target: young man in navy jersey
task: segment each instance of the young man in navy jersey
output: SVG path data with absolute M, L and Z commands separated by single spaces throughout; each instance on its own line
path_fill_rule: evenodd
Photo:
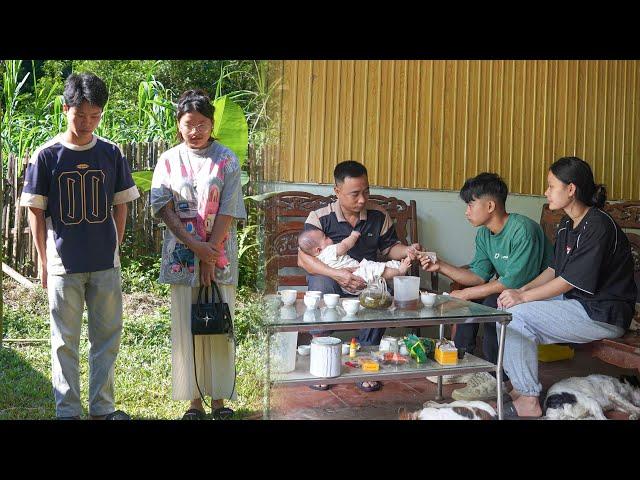
M 79 419 L 82 412 L 79 381 L 79 345 L 83 312 L 85 301 L 88 309 L 89 365 L 89 414 L 92 419 L 129 419 L 128 415 L 114 407 L 114 365 L 119 348 L 122 328 L 122 299 L 119 246 L 123 239 L 127 212 L 127 203 L 139 197 L 128 163 L 116 145 L 93 134 L 99 123 L 108 94 L 104 81 L 92 74 L 85 73 L 69 75 L 65 83 L 63 108 L 67 118 L 67 130 L 36 149 L 28 164 L 20 205 L 29 208 L 29 222 L 40 260 L 42 285 L 48 291 L 51 325 L 52 379 L 58 419 Z

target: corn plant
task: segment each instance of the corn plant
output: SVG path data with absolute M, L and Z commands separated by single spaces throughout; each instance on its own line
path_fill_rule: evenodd
M 177 127 L 175 119 L 176 106 L 172 101 L 173 93 L 170 89 L 166 88 L 150 74 L 146 81 L 141 82 L 139 86 L 138 93 L 137 125 L 139 133 L 146 138 L 139 140 L 151 141 L 157 138 L 162 138 L 168 140 L 176 138 L 177 132 Z

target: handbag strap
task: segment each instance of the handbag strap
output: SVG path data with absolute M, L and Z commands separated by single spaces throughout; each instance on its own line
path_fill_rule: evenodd
M 221 293 L 217 284 L 213 279 L 211 285 L 213 286 L 212 291 L 212 303 L 219 303 L 215 302 L 215 293 L 217 293 L 218 297 L 220 303 L 224 303 L 223 300 Z
M 204 289 L 205 295 L 205 300 L 204 298 L 205 303 L 207 303 L 208 293 L 208 287 L 200 286 L 197 298 L 196 305 L 196 314 L 199 316 L 203 315 L 202 314 L 201 308 L 202 302 L 202 295 Z

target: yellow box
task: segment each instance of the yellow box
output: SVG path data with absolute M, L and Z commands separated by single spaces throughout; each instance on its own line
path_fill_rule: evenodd
M 549 344 L 547 345 L 538 345 L 537 352 L 538 350 L 538 360 L 544 362 L 550 362 L 574 358 L 574 349 L 566 345 Z
M 458 362 L 458 356 L 457 349 L 449 344 L 442 345 L 438 342 L 435 349 L 434 358 L 439 364 L 444 365 L 456 365 Z
M 367 360 L 363 361 L 360 361 L 360 364 L 363 371 L 378 371 L 379 369 L 379 363 L 372 360 Z

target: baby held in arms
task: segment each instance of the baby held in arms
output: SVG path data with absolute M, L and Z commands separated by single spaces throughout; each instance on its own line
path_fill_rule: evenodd
M 399 275 L 405 275 L 411 266 L 411 261 L 408 256 L 401 261 L 393 260 L 385 262 L 377 262 L 364 259 L 359 262 L 346 254 L 356 243 L 361 234 L 354 230 L 349 237 L 336 244 L 320 230 L 307 230 L 300 233 L 298 239 L 298 245 L 303 252 L 315 257 L 328 266 L 336 269 L 351 268 L 356 268 L 353 274 L 361 278 L 366 282 L 371 282 L 377 276 L 388 280 Z M 355 294 L 360 292 L 352 292 L 343 288 L 344 293 Z

